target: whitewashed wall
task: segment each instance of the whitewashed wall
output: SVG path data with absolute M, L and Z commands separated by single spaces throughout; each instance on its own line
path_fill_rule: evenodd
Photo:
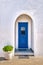
M 33 22 L 34 24 L 34 54 L 37 55 L 43 55 L 43 0 L 0 0 L 0 53 L 1 55 L 0 56 L 4 55 L 2 54 L 3 52 L 2 51 L 2 47 L 7 44 L 14 44 L 13 41 L 13 22 L 15 21 L 13 21 L 18 12 L 21 12 L 22 10 L 30 12 L 28 13 L 31 14 L 34 20 Z

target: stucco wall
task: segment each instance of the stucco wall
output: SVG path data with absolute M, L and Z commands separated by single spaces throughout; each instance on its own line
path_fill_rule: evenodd
M 4 53 L 2 52 L 2 47 L 7 44 L 13 44 L 14 45 L 14 43 L 13 43 L 13 22 L 15 22 L 14 19 L 18 13 L 22 11 L 28 11 L 30 15 L 31 14 L 32 17 L 33 17 L 33 23 L 34 23 L 34 53 L 35 55 L 43 55 L 43 0 L 27 0 L 27 1 L 26 0 L 0 0 L 0 53 L 1 55 L 0 56 L 2 56 L 2 54 L 1 53 Z M 15 41 L 15 38 L 14 41 Z M 15 24 L 15 23 L 14 23 Z M 14 26 L 15 27 L 15 26 Z M 14 28 L 15 29 L 15 28 Z

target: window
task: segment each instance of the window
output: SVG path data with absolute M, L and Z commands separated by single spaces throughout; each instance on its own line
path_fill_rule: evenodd
M 21 27 L 21 34 L 24 35 L 25 35 L 25 27 Z

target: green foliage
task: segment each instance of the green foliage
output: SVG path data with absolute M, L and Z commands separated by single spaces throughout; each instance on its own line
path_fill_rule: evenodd
M 3 51 L 8 52 L 8 51 L 12 51 L 13 50 L 13 46 L 9 45 L 3 47 Z

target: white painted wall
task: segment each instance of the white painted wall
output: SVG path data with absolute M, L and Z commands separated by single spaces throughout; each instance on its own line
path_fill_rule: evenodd
M 13 32 L 14 31 L 13 29 L 15 29 L 15 26 L 13 26 L 13 22 L 14 24 L 16 23 L 14 23 L 15 21 L 14 20 L 17 15 L 22 11 L 26 11 L 27 12 L 28 11 L 29 15 L 31 15 L 32 18 L 33 18 L 33 27 L 34 27 L 34 53 L 35 55 L 41 55 L 42 56 L 43 55 L 43 0 L 28 0 L 26 1 L 26 0 L 0 0 L 0 56 L 3 56 L 2 52 L 3 53 L 2 48 L 4 45 L 6 45 L 6 44 L 13 44 L 14 45 L 14 42 L 13 41 L 15 41 L 15 37 L 13 36 L 13 33 L 15 33 L 15 32 Z M 14 27 L 14 28 L 13 27 Z M 13 37 L 14 37 L 14 38 Z M 9 43 L 10 42 L 10 43 Z

